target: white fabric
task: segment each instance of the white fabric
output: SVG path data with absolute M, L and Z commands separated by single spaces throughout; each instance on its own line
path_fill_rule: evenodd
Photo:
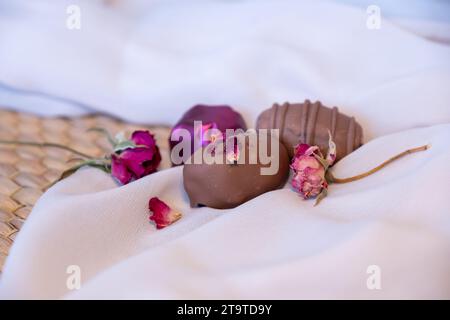
M 267 1 L 171 1 L 134 2 L 136 9 L 101 11 L 97 2 L 80 1 L 84 16 L 81 31 L 67 31 L 60 19 L 41 19 L 66 12 L 64 6 L 39 7 L 43 15 L 33 15 L 12 9 L 0 11 L 5 19 L 0 19 L 0 81 L 7 86 L 43 93 L 139 122 L 172 123 L 190 106 L 196 103 L 229 103 L 244 113 L 251 126 L 259 112 L 275 102 L 321 99 L 326 105 L 338 105 L 344 112 L 355 116 L 363 125 L 368 143 L 336 165 L 336 176 L 346 176 L 362 172 L 406 148 L 432 143 L 429 151 L 410 156 L 361 181 L 330 187 L 330 195 L 316 208 L 311 201 L 303 201 L 288 188 L 267 193 L 232 210 L 191 209 L 182 185 L 181 167 L 162 171 L 119 189 L 106 174 L 92 169 L 83 170 L 52 188 L 41 198 L 16 239 L 0 280 L 0 298 L 428 298 L 450 298 L 448 275 L 450 264 L 450 205 L 447 198 L 450 186 L 448 141 L 450 137 L 450 76 L 449 47 L 421 38 L 384 21 L 380 30 L 366 29 L 366 11 L 327 2 Z M 156 195 L 184 214 L 182 220 L 159 232 L 148 221 L 147 201 Z M 68 265 L 80 265 L 82 272 L 82 288 L 70 293 L 66 286 Z M 378 265 L 381 269 L 382 290 L 369 290 L 366 285 L 368 265 Z
M 118 189 L 110 177 L 98 170 L 86 169 L 58 184 L 42 197 L 21 231 L 13 247 L 3 276 L 0 298 L 185 298 L 439 298 L 450 298 L 448 275 L 450 268 L 450 206 L 447 193 L 450 187 L 449 151 L 450 124 L 408 131 L 373 140 L 337 164 L 335 168 L 336 175 L 342 177 L 362 172 L 404 149 L 429 143 L 433 146 L 429 151 L 409 156 L 364 180 L 344 185 L 331 185 L 328 197 L 316 208 L 311 201 L 303 201 L 288 188 L 267 193 L 232 210 L 217 210 L 206 208 L 191 209 L 182 186 L 182 167 L 165 170 Z M 159 231 L 148 221 L 147 202 L 152 195 L 159 197 L 184 214 L 183 218 L 171 226 Z M 81 267 L 82 285 L 79 291 L 69 292 L 66 286 L 68 265 L 77 265 Z M 365 284 L 369 276 L 366 271 L 371 264 L 381 268 L 381 290 L 369 290 Z
M 352 5 L 360 8 L 364 10 L 371 6 L 376 5 L 379 9 L 381 14 L 382 20 L 386 19 L 407 30 L 431 40 L 446 43 L 450 43 L 450 13 L 450 2 L 446 0 L 379 0 L 375 1 L 371 0 L 335 0 L 340 2 L 338 3 Z

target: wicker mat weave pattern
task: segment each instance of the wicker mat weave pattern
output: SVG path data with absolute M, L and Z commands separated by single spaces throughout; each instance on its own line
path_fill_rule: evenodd
M 50 147 L 17 146 L 0 144 L 0 274 L 10 248 L 28 215 L 38 199 L 53 181 L 57 180 L 63 171 L 74 165 L 68 161 L 76 157 L 68 151 Z M 125 123 L 113 118 L 103 115 L 93 115 L 74 118 L 43 118 L 33 115 L 0 109 L 0 140 L 15 140 L 58 143 L 95 157 L 100 157 L 110 152 L 110 146 L 107 140 L 101 134 L 93 132 L 86 132 L 89 128 L 98 127 L 104 128 L 113 134 L 124 131 L 127 136 L 133 131 L 139 129 L 147 129 L 154 133 L 163 158 L 161 168 L 169 167 L 168 144 L 169 128 L 158 126 L 139 126 Z

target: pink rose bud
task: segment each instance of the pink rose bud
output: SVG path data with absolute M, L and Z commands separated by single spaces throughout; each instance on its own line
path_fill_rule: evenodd
M 322 191 L 328 187 L 325 177 L 325 169 L 322 163 L 316 158 L 322 156 L 318 147 L 316 146 L 310 146 L 306 144 L 301 144 L 296 147 L 293 160 L 292 159 L 291 167 L 294 171 L 294 175 L 291 183 L 294 189 L 305 199 L 317 197 Z
M 325 187 L 325 190 L 328 186 L 324 176 L 324 169 L 314 169 L 308 168 L 298 173 L 295 173 L 292 181 L 292 185 L 295 190 L 305 199 L 313 198 L 318 196 Z
M 204 147 L 210 143 L 212 143 L 219 139 L 222 139 L 225 134 L 227 129 L 242 129 L 245 131 L 247 128 L 244 120 L 241 115 L 229 106 L 223 105 L 219 106 L 197 105 L 187 111 L 172 129 L 169 139 L 170 148 L 171 152 L 174 146 L 181 142 L 182 139 L 174 141 L 171 138 L 173 134 L 177 134 L 177 130 L 186 129 L 190 134 L 191 151 L 189 155 L 181 155 L 184 161 L 196 150 L 201 147 Z M 202 126 L 197 130 L 194 129 L 194 121 L 202 121 Z M 212 129 L 216 129 L 222 133 L 221 135 L 211 134 L 207 131 Z M 198 144 L 194 143 L 199 140 Z
M 161 229 L 175 222 L 181 218 L 182 214 L 173 210 L 165 203 L 156 197 L 152 197 L 149 202 L 149 210 L 154 214 L 150 216 L 150 220 L 152 220 L 155 222 L 157 229 Z
M 111 173 L 121 184 L 127 184 L 132 181 L 136 180 L 155 172 L 161 161 L 161 155 L 153 135 L 148 131 L 135 131 L 132 135 L 131 140 L 135 145 L 135 147 L 130 147 L 111 155 L 112 160 L 111 163 Z
M 390 163 L 406 155 L 417 152 L 427 150 L 430 145 L 426 145 L 406 150 L 392 157 L 369 171 L 347 178 L 336 178 L 329 170 L 336 160 L 336 153 L 337 149 L 336 145 L 332 139 L 332 135 L 329 131 L 329 145 L 326 157 L 321 154 L 320 149 L 316 146 L 311 146 L 307 144 L 299 144 L 295 147 L 294 154 L 290 167 L 294 172 L 293 178 L 291 182 L 293 188 L 305 199 L 316 198 L 315 206 L 328 195 L 328 183 L 346 183 L 362 179 L 380 170 Z

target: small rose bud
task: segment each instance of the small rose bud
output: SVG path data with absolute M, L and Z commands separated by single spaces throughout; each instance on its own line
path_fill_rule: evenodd
M 322 163 L 317 158 L 323 158 L 318 147 L 316 146 L 310 146 L 306 144 L 301 144 L 296 147 L 294 157 L 292 161 L 291 166 L 294 172 L 294 175 L 291 183 L 294 189 L 305 199 L 317 197 L 322 191 L 328 187 L 325 177 L 325 169 Z
M 148 131 L 136 131 L 132 134 L 130 143 L 136 145 L 133 147 L 128 147 L 124 150 L 119 151 L 111 155 L 111 173 L 121 184 L 127 184 L 132 181 L 136 180 L 155 172 L 161 161 L 161 155 L 153 135 Z
M 308 168 L 300 173 L 295 173 L 292 181 L 292 185 L 295 190 L 305 199 L 313 198 L 318 196 L 322 191 L 328 187 L 327 183 L 324 176 L 324 169 L 321 170 Z

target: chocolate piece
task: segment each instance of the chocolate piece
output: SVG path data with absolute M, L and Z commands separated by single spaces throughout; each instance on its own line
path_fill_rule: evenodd
M 259 152 L 252 153 L 254 157 L 253 165 L 250 161 L 250 151 L 255 152 L 255 149 L 249 147 L 255 145 L 246 133 L 245 146 L 245 163 L 241 164 L 234 164 L 226 163 L 225 159 L 221 164 L 185 164 L 183 170 L 184 187 L 190 199 L 190 203 L 192 207 L 203 206 L 220 209 L 233 208 L 263 193 L 283 187 L 289 174 L 289 160 L 287 151 L 283 144 L 279 143 L 277 136 L 272 137 L 268 134 L 266 145 L 267 153 L 278 162 L 278 170 L 271 175 L 265 175 L 261 174 L 261 168 L 269 168 L 271 164 L 262 164 Z M 274 143 L 278 144 L 278 154 L 272 154 Z M 200 149 L 189 159 L 192 161 L 204 149 Z M 239 155 L 241 162 L 244 159 L 242 149 L 240 149 Z M 262 139 L 257 135 L 258 148 L 260 148 Z M 219 148 L 223 147 L 223 142 L 219 142 Z M 225 151 L 223 158 L 226 158 L 227 153 Z
M 328 143 L 329 139 L 328 130 L 330 131 L 333 139 L 337 147 L 337 160 L 342 158 L 362 145 L 363 133 L 362 128 L 354 119 L 339 112 L 337 107 L 329 108 L 322 105 L 319 101 L 312 103 L 308 100 L 303 103 L 290 104 L 286 102 L 282 105 L 274 104 L 272 108 L 264 111 L 259 115 L 256 125 L 257 129 L 279 129 L 281 142 L 286 146 L 290 157 L 293 157 L 295 146 L 300 143 L 305 143 L 319 146 L 321 152 L 325 155 L 328 149 Z
M 179 143 L 183 139 L 172 141 L 171 137 L 174 132 L 179 129 L 185 129 L 189 131 L 191 140 L 191 150 L 190 154 L 186 155 L 181 154 L 180 156 L 185 160 L 196 150 L 207 143 L 202 141 L 202 137 L 198 137 L 199 145 L 194 144 L 194 136 L 201 133 L 194 132 L 194 121 L 201 121 L 205 129 L 215 128 L 221 131 L 225 135 L 227 129 L 242 129 L 245 131 L 247 128 L 244 120 L 241 115 L 229 106 L 223 105 L 215 106 L 199 105 L 195 105 L 187 111 L 172 129 L 169 139 L 170 150 L 172 151 L 173 147 Z

